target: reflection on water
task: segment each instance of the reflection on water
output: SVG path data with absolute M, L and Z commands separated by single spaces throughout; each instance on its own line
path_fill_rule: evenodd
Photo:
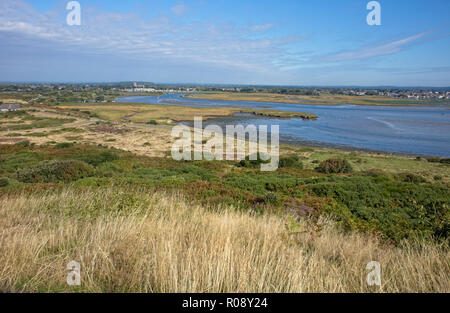
M 178 94 L 169 94 L 164 96 L 130 97 L 116 99 L 120 102 L 132 102 L 201 107 L 230 107 L 263 108 L 299 112 L 315 113 L 319 117 L 316 121 L 298 119 L 282 120 L 257 117 L 248 114 L 216 119 L 207 123 L 222 124 L 239 123 L 244 125 L 249 124 L 280 124 L 280 141 L 287 142 L 318 145 L 328 145 L 400 153 L 431 156 L 450 157 L 450 107 L 446 106 L 395 107 L 377 106 L 340 105 L 336 106 L 325 106 L 306 104 L 294 104 L 268 103 L 241 101 L 218 101 L 183 98 Z

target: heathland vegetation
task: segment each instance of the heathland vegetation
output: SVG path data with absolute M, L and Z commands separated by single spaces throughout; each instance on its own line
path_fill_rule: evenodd
M 279 170 L 265 174 L 259 170 L 261 160 L 176 162 L 168 154 L 172 142 L 169 121 L 178 120 L 168 111 L 160 112 L 156 106 L 146 108 L 157 112 L 132 123 L 121 121 L 120 115 L 136 108 L 131 106 L 123 112 L 109 115 L 102 105 L 90 107 L 72 105 L 65 107 L 34 106 L 18 112 L 1 115 L 0 141 L 0 291 L 69 291 L 234 292 L 238 291 L 255 292 L 359 292 L 363 291 L 384 292 L 448 292 L 450 288 L 449 238 L 450 226 L 450 166 L 447 159 L 430 159 L 331 149 L 282 145 Z M 367 263 L 374 260 L 381 262 L 384 280 L 381 287 L 370 287 L 365 283 Z M 82 285 L 74 288 L 66 284 L 66 264 L 72 260 L 80 261 L 82 268 Z

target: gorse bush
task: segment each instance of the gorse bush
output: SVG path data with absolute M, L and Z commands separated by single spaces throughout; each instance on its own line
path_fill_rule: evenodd
M 446 164 L 450 164 L 450 158 L 442 158 L 444 159 L 438 158 L 430 158 L 426 159 L 428 162 L 439 163 Z
M 276 205 L 280 203 L 281 199 L 279 194 L 275 192 L 267 192 L 263 198 L 263 202 L 266 204 L 271 204 Z
M 66 142 L 62 142 L 64 143 L 59 143 L 54 146 L 59 149 L 69 148 L 75 145 L 72 143 Z
M 450 196 L 446 187 L 438 185 L 418 185 L 414 183 L 409 183 L 365 177 L 356 177 L 352 178 L 338 177 L 328 181 L 312 184 L 308 188 L 317 196 L 331 198 L 335 201 L 335 205 L 328 207 L 326 211 L 343 223 L 347 227 L 360 230 L 380 232 L 384 238 L 397 242 L 403 239 L 415 237 L 426 238 L 432 237 L 437 240 L 447 240 L 450 234 L 450 213 L 449 208 Z
M 29 140 L 23 140 L 25 141 L 21 141 L 15 144 L 18 146 L 25 147 L 29 147 L 31 144 Z
M 316 169 L 319 172 L 327 174 L 340 173 L 351 173 L 353 170 L 349 162 L 346 160 L 338 158 L 332 158 L 334 159 L 329 159 L 322 162 L 319 165 Z
M 298 156 L 290 156 L 288 157 L 284 157 L 280 158 L 279 163 L 279 168 L 297 168 L 301 169 L 303 168 L 303 164 L 300 161 Z
M 426 179 L 421 176 L 411 173 L 401 173 L 396 175 L 396 177 L 400 180 L 404 182 L 417 183 L 422 183 L 426 182 Z
M 29 183 L 42 183 L 57 182 L 61 181 L 66 182 L 74 181 L 82 178 L 91 176 L 95 173 L 93 167 L 83 162 L 75 160 L 56 160 L 52 161 L 44 161 L 34 166 L 17 171 L 17 179 L 22 182 Z
M 248 156 L 243 160 L 240 161 L 238 165 L 238 166 L 242 167 L 251 168 L 256 168 L 260 166 L 262 164 L 266 164 L 270 162 L 270 157 L 266 158 L 264 154 L 262 157 L 261 153 L 257 153 L 256 155 L 254 154 L 250 156 Z M 263 158 L 265 159 L 267 160 L 263 160 Z
M 98 153 L 93 153 L 85 155 L 82 156 L 78 158 L 80 160 L 94 166 L 97 166 L 103 163 L 108 162 L 114 161 L 119 159 L 119 157 L 117 154 L 107 151 L 103 151 Z
M 0 187 L 5 187 L 9 185 L 9 181 L 8 178 L 2 177 L 0 177 Z

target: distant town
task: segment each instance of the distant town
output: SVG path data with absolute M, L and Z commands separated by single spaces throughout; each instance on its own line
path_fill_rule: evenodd
M 441 87 L 437 88 L 427 87 L 323 87 L 274 86 L 246 86 L 238 85 L 234 86 L 226 85 L 190 85 L 186 84 L 174 85 L 168 85 L 143 82 L 124 82 L 120 83 L 90 83 L 68 84 L 42 83 L 20 83 L 0 84 L 0 92 L 7 94 L 8 93 L 21 92 L 36 94 L 36 98 L 29 100 L 38 100 L 40 93 L 57 92 L 58 94 L 70 92 L 94 92 L 98 91 L 118 93 L 191 93 L 214 92 L 245 93 L 270 93 L 292 95 L 319 96 L 325 94 L 353 96 L 376 96 L 389 97 L 394 99 L 417 100 L 450 100 L 450 87 Z M 96 98 L 80 100 L 83 102 L 107 102 L 102 95 Z

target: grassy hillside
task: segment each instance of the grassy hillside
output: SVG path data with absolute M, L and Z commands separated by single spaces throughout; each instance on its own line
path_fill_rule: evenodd
M 260 172 L 258 161 L 213 161 L 177 162 L 168 157 L 145 157 L 112 148 L 64 143 L 41 146 L 30 146 L 25 142 L 14 145 L 0 145 L 0 174 L 4 182 L 0 190 L 6 193 L 16 193 L 24 190 L 34 190 L 54 188 L 59 189 L 71 184 L 77 187 L 99 188 L 113 184 L 119 186 L 139 186 L 168 191 L 175 190 L 184 194 L 192 200 L 207 206 L 231 205 L 237 209 L 262 213 L 283 214 L 288 211 L 295 217 L 302 216 L 304 211 L 317 218 L 323 215 L 332 217 L 346 229 L 373 233 L 390 242 L 397 242 L 415 237 L 439 242 L 448 240 L 450 223 L 449 213 L 450 186 L 440 180 L 431 180 L 411 172 L 390 173 L 374 169 L 353 172 L 354 161 L 341 159 L 349 165 L 349 171 L 341 171 L 332 167 L 321 172 L 320 167 L 329 161 L 311 160 L 319 166 L 316 170 L 305 168 L 304 162 L 296 155 L 281 156 L 278 172 Z
M 319 219 L 320 229 L 310 219 L 301 219 L 294 223 L 288 216 L 263 215 L 239 211 L 230 206 L 206 207 L 190 204 L 181 195 L 157 192 L 143 188 L 119 188 L 112 186 L 91 190 L 81 190 L 65 187 L 58 191 L 3 196 L 0 200 L 0 224 L 3 230 L 0 234 L 0 287 L 1 291 L 30 292 L 273 292 L 449 292 L 449 253 L 438 245 L 406 242 L 399 246 L 385 245 L 372 236 L 344 232 L 329 219 Z M 370 260 L 378 260 L 382 265 L 384 279 L 381 287 L 368 287 L 364 280 L 367 274 L 365 267 Z M 72 260 L 81 262 L 81 286 L 71 287 L 66 284 L 66 264 Z
M 279 170 L 270 173 L 260 172 L 260 161 L 213 161 L 177 162 L 167 155 L 171 145 L 170 127 L 165 125 L 107 122 L 98 120 L 92 112 L 74 111 L 70 108 L 57 110 L 45 107 L 2 116 L 2 126 L 9 129 L 0 131 L 0 189 L 0 291 L 131 291 L 260 292 L 338 291 L 349 292 L 372 291 L 429 291 L 444 292 L 450 289 L 449 237 L 450 231 L 450 165 L 447 159 L 429 159 L 364 152 L 282 145 Z M 384 281 L 382 288 L 369 288 L 365 282 L 365 265 L 372 260 L 382 263 Z M 66 265 L 71 259 L 82 263 L 82 287 L 70 287 L 65 283 Z

